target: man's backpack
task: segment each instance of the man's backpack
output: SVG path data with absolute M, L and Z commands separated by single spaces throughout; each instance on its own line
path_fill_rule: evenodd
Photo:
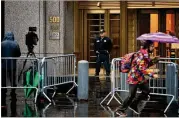
M 136 53 L 137 52 L 132 52 L 134 53 L 130 53 L 125 55 L 124 56 L 121 61 L 121 68 L 120 66 L 121 72 L 125 73 L 128 73 L 129 72 L 131 68 L 132 60 L 133 60 Z

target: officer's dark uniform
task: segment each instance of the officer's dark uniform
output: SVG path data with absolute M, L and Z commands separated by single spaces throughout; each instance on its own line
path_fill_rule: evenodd
M 104 64 L 104 66 L 106 70 L 106 75 L 109 75 L 110 73 L 110 65 L 109 60 L 110 62 L 109 58 L 109 54 L 112 48 L 112 44 L 111 39 L 107 38 L 109 37 L 100 38 L 102 37 L 97 37 L 95 40 L 94 45 L 95 49 L 94 50 L 96 53 L 97 58 L 96 59 L 96 75 L 99 75 L 101 64 L 102 61 Z M 103 32 L 105 32 L 104 29 Z

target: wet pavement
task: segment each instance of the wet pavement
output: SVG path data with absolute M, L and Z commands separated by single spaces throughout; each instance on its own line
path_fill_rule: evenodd
M 7 108 L 1 108 L 2 112 L 1 111 L 1 116 L 9 117 L 13 116 L 14 117 L 115 117 L 118 115 L 114 112 L 119 106 L 119 105 L 114 99 L 109 106 L 104 105 L 100 105 L 101 100 L 110 92 L 110 88 L 111 82 L 110 84 L 109 78 L 102 78 L 90 77 L 89 80 L 89 97 L 88 101 L 78 101 L 76 95 L 76 90 L 78 89 L 74 89 L 69 96 L 67 96 L 63 93 L 67 91 L 69 87 L 73 85 L 70 84 L 66 85 L 62 85 L 58 87 L 58 92 L 54 98 L 52 103 L 50 103 L 46 101 L 38 101 L 36 105 L 33 102 L 33 98 L 32 98 L 27 101 L 24 100 L 23 90 L 22 89 L 16 90 L 17 96 L 16 95 L 17 101 L 14 97 L 11 101 L 11 96 L 8 96 L 10 90 L 8 90 L 7 96 L 6 100 Z M 167 101 L 172 98 L 167 97 L 163 97 L 155 95 L 152 95 L 150 100 L 146 105 L 139 115 L 135 114 L 132 110 L 128 109 L 126 112 L 128 117 L 178 117 L 178 104 L 174 102 L 171 105 L 168 110 L 166 114 L 162 113 L 167 105 Z M 129 93 L 119 93 L 123 96 L 125 96 Z M 153 102 L 155 101 L 160 101 L 158 102 Z

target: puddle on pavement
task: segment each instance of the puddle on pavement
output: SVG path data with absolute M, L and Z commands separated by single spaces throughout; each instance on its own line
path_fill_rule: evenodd
M 2 108 L 1 106 L 1 116 L 4 117 L 113 117 L 117 116 L 115 112 L 115 111 L 119 106 L 116 101 L 111 101 L 113 102 L 110 106 L 100 105 L 101 100 L 109 93 L 110 89 L 110 82 L 105 79 L 106 78 L 100 79 L 101 78 L 94 79 L 94 77 L 92 81 L 92 78 L 89 83 L 90 84 L 89 93 L 89 98 L 88 102 L 81 102 L 77 101 L 76 95 L 70 96 L 66 96 L 63 94 L 57 94 L 52 103 L 45 102 L 41 103 L 39 101 L 37 105 L 34 104 L 32 100 L 24 101 L 23 94 L 17 95 L 17 97 L 10 98 L 12 97 L 8 96 L 7 96 L 6 100 L 7 108 Z M 178 108 L 177 104 L 172 103 L 171 107 L 169 109 L 167 114 L 165 115 L 161 112 L 160 111 L 156 111 L 144 110 L 146 112 L 142 112 L 140 115 L 136 115 L 133 111 L 129 110 L 126 111 L 129 117 L 140 117 L 138 116 L 145 117 L 163 117 L 167 116 L 178 117 Z

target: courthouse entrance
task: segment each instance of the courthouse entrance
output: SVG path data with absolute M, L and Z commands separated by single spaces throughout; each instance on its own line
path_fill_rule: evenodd
M 96 56 L 94 50 L 94 41 L 95 37 L 99 35 L 99 30 L 104 28 L 107 32 L 107 36 L 112 39 L 113 44 L 113 48 L 109 59 L 122 56 L 127 53 L 136 51 L 139 46 L 136 40 L 136 36 L 137 37 L 144 33 L 157 32 L 157 31 L 170 33 L 168 31 L 174 32 L 179 37 L 179 8 L 178 10 L 179 2 L 154 2 L 151 1 L 145 2 L 127 1 L 129 2 L 121 1 L 103 1 L 99 2 L 95 1 L 80 1 L 78 2 L 74 2 L 74 51 L 80 61 L 81 59 L 88 60 L 90 64 L 90 68 L 94 68 L 95 64 Z M 156 43 L 155 44 L 156 49 L 153 55 L 160 55 L 164 57 L 171 57 L 171 45 L 169 44 L 160 45 Z
M 110 61 L 112 58 L 119 57 L 120 55 L 120 1 L 104 1 L 100 2 L 94 1 L 78 1 L 80 2 L 75 2 L 74 8 L 75 30 L 74 28 L 75 34 L 74 32 L 75 42 L 74 51 L 75 51 L 79 58 L 79 59 L 83 59 L 89 61 L 90 73 L 90 74 L 95 75 L 96 55 L 94 51 L 94 41 L 97 36 L 99 36 L 99 33 L 100 29 L 105 29 L 106 32 L 108 37 L 112 40 L 113 45 L 112 50 L 110 56 Z M 104 72 L 100 73 L 101 74 Z

